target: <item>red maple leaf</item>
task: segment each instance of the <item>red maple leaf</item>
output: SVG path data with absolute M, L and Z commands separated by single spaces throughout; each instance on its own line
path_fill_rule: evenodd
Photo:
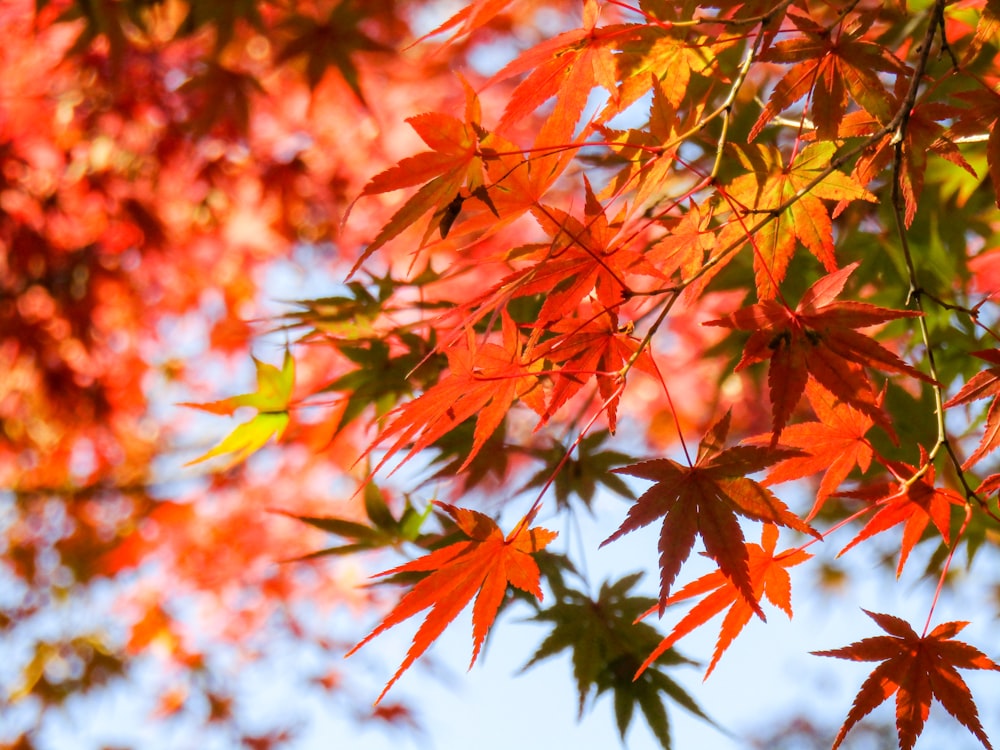
M 513 297 L 544 295 L 544 301 L 534 323 L 540 328 L 577 314 L 578 304 L 591 295 L 608 311 L 615 311 L 627 300 L 629 290 L 627 282 L 631 275 L 641 275 L 664 280 L 664 276 L 643 252 L 634 232 L 626 229 L 625 210 L 611 220 L 594 194 L 589 181 L 584 177 L 586 201 L 582 220 L 558 208 L 542 205 L 532 207 L 532 215 L 551 237 L 551 242 L 521 246 L 508 252 L 508 259 L 527 264 L 504 278 L 469 306 L 477 309 L 477 316 Z
M 704 598 L 690 610 L 641 665 L 638 675 L 683 637 L 723 611 L 729 609 L 723 621 L 711 661 L 705 673 L 706 680 L 724 653 L 749 621 L 755 610 L 740 593 L 729 577 L 719 570 L 706 575 L 688 584 L 665 600 L 664 604 L 669 605 L 704 594 Z M 786 569 L 806 561 L 811 555 L 801 550 L 787 550 L 775 556 L 774 551 L 778 535 L 777 527 L 772 524 L 765 524 L 762 529 L 761 544 L 747 543 L 749 575 L 754 595 L 758 603 L 765 597 L 792 618 L 790 578 Z M 652 607 L 643 617 L 652 613 L 658 607 Z M 757 608 L 758 616 L 764 617 Z
M 486 82 L 487 86 L 520 74 L 528 73 L 511 94 L 497 130 L 503 132 L 512 125 L 528 117 L 547 100 L 555 96 L 556 102 L 545 129 L 553 142 L 570 139 L 595 84 L 602 86 L 614 100 L 618 100 L 618 73 L 614 49 L 626 39 L 637 36 L 640 26 L 622 24 L 597 27 L 601 7 L 594 0 L 584 0 L 582 27 L 561 33 L 522 53 Z
M 890 635 L 867 638 L 840 649 L 811 652 L 816 655 L 859 661 L 882 661 L 863 684 L 833 745 L 833 750 L 839 747 L 848 731 L 861 719 L 891 696 L 896 693 L 896 724 L 900 750 L 911 750 L 922 730 L 929 713 L 932 698 L 937 698 L 947 711 L 973 733 L 988 750 L 992 750 L 979 718 L 978 712 L 969 689 L 956 668 L 1000 670 L 1000 666 L 973 647 L 951 639 L 966 626 L 968 622 L 950 622 L 941 624 L 929 634 L 921 637 L 901 618 L 862 610 Z
M 985 132 L 989 133 L 986 149 L 987 163 L 995 195 L 996 206 L 1000 207 L 1000 127 L 996 126 L 1000 118 L 1000 93 L 983 86 L 972 91 L 955 93 L 955 97 L 969 104 L 969 108 L 960 111 L 952 127 L 948 132 L 949 137 L 970 135 Z M 997 2 L 989 2 L 986 8 L 993 8 L 993 28 L 997 20 L 996 9 Z M 983 18 L 988 17 L 985 8 Z
M 789 18 L 801 32 L 801 36 L 776 43 L 761 56 L 762 60 L 795 64 L 777 84 L 766 106 L 751 131 L 748 140 L 752 141 L 769 121 L 796 101 L 811 92 L 811 112 L 820 140 L 835 139 L 850 98 L 854 100 L 868 113 L 886 121 L 891 117 L 891 99 L 878 73 L 899 75 L 910 70 L 882 45 L 861 38 L 871 24 L 873 16 L 860 13 L 852 28 L 847 30 L 841 24 L 835 29 L 824 28 L 807 17 L 789 14 Z
M 987 411 L 985 430 L 979 446 L 962 465 L 963 471 L 968 469 L 1000 445 L 1000 409 L 998 405 L 1000 394 L 1000 349 L 972 352 L 972 354 L 996 366 L 975 374 L 962 388 L 958 393 L 944 404 L 945 408 L 967 403 L 990 396 L 994 397 Z
M 662 615 L 673 581 L 690 553 L 697 535 L 701 536 L 708 554 L 752 609 L 763 617 L 758 603 L 749 569 L 749 556 L 737 516 L 784 526 L 821 538 L 819 534 L 795 515 L 773 493 L 747 477 L 794 453 L 789 450 L 742 445 L 723 449 L 732 415 L 728 413 L 708 431 L 700 446 L 694 466 L 685 466 L 670 459 L 649 460 L 614 471 L 656 481 L 634 504 L 619 529 L 601 544 L 607 544 L 662 517 L 663 521 L 659 542 L 661 577 L 658 609 Z
M 449 545 L 410 562 L 379 574 L 383 576 L 414 572 L 431 572 L 409 591 L 375 629 L 345 655 L 350 656 L 382 632 L 428 608 L 432 609 L 417 632 L 401 665 L 375 701 L 379 702 L 407 668 L 424 652 L 474 597 L 473 618 L 473 651 L 470 667 L 474 664 L 486 635 L 496 616 L 509 584 L 542 599 L 540 572 L 531 554 L 545 548 L 558 534 L 540 527 L 528 528 L 537 513 L 537 507 L 521 520 L 506 538 L 493 520 L 482 513 L 434 501 L 436 505 L 450 515 L 458 526 L 471 539 Z
M 900 166 L 900 190 L 905 203 L 904 222 L 906 227 L 910 226 L 916 214 L 917 203 L 923 188 L 929 154 L 935 154 L 962 168 L 976 178 L 976 173 L 962 155 L 958 147 L 948 136 L 954 129 L 946 133 L 940 121 L 953 120 L 967 111 L 938 102 L 929 102 L 916 105 L 910 110 L 907 121 L 905 135 L 901 143 L 902 155 Z M 863 185 L 871 184 L 891 166 L 896 152 L 896 134 L 892 131 L 869 145 L 856 162 L 852 175 Z M 863 112 L 854 112 L 847 115 L 842 122 L 839 134 L 841 138 L 867 136 L 883 130 L 885 122 Z
M 548 326 L 548 331 L 556 333 L 556 337 L 546 341 L 535 349 L 535 356 L 546 359 L 558 367 L 558 371 L 551 374 L 553 384 L 546 409 L 542 416 L 543 424 L 554 414 L 592 378 L 596 378 L 599 392 L 607 404 L 608 429 L 614 434 L 617 423 L 617 408 L 621 394 L 619 373 L 628 361 L 639 352 L 635 364 L 636 368 L 657 377 L 656 366 L 648 350 L 639 351 L 639 342 L 631 336 L 632 325 L 619 326 L 617 314 L 609 311 L 595 315 L 589 319 L 565 318 Z
M 871 367 L 888 372 L 904 373 L 927 382 L 934 382 L 873 339 L 855 330 L 883 323 L 898 318 L 920 316 L 920 312 L 892 310 L 861 302 L 834 301 L 859 263 L 854 263 L 817 280 L 805 293 L 795 311 L 775 300 L 768 299 L 706 324 L 722 326 L 752 332 L 736 371 L 770 358 L 768 381 L 772 407 L 772 445 L 776 442 L 811 377 L 836 397 L 867 414 L 890 432 L 891 425 L 878 403 L 865 367 Z
M 870 500 L 881 507 L 851 542 L 842 549 L 838 557 L 860 542 L 903 522 L 904 526 L 897 577 L 901 574 L 910 551 L 920 540 L 929 523 L 933 521 L 946 544 L 950 543 L 950 521 L 952 505 L 964 506 L 963 498 L 951 489 L 934 487 L 935 471 L 933 464 L 929 464 L 926 452 L 921 446 L 921 465 L 927 467 L 923 474 L 916 480 L 911 479 L 917 474 L 917 468 L 901 462 L 887 462 L 888 467 L 899 480 L 864 488 L 856 492 L 844 493 L 843 497 L 858 497 Z
M 537 318 L 540 323 L 548 323 L 566 317 L 586 295 L 593 294 L 606 309 L 614 310 L 625 301 L 628 288 L 626 281 L 629 275 L 638 274 L 663 279 L 662 274 L 645 256 L 626 228 L 625 211 L 610 221 L 604 207 L 596 198 L 585 175 L 585 201 L 583 221 L 557 208 L 542 205 L 532 212 L 535 218 L 552 237 L 551 245 L 545 247 L 538 267 L 528 269 L 526 281 L 519 294 L 528 289 L 538 289 L 548 293 Z M 539 287 L 543 280 L 547 287 Z

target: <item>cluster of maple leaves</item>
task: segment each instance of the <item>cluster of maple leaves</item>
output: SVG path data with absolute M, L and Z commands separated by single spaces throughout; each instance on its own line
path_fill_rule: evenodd
M 927 550 L 925 574 L 945 585 L 960 543 L 970 558 L 995 539 L 1000 488 L 1000 338 L 994 329 L 1000 180 L 1000 22 L 994 2 L 775 1 L 472 0 L 448 18 L 431 2 L 323 0 L 298 4 L 165 0 L 21 1 L 0 10 L 5 39 L 0 125 L 0 367 L 0 473 L 12 499 L 3 569 L 33 595 L 0 615 L 0 628 L 21 631 L 103 576 L 125 581 L 121 601 L 133 617 L 124 645 L 93 631 L 37 645 L 11 695 L 38 695 L 51 707 L 112 678 L 127 679 L 130 662 L 157 646 L 181 671 L 155 708 L 160 717 L 179 716 L 201 690 L 211 725 L 235 723 L 231 696 L 213 682 L 212 650 L 191 631 L 217 630 L 223 643 L 251 644 L 271 627 L 249 590 L 283 602 L 282 635 L 352 653 L 388 628 L 427 612 L 372 716 L 394 722 L 408 714 L 385 693 L 471 602 L 474 662 L 501 609 L 518 599 L 552 628 L 531 663 L 570 649 L 582 713 L 589 697 L 610 691 L 623 737 L 638 706 L 659 742 L 670 746 L 665 700 L 705 715 L 668 672 L 686 661 L 674 648 L 683 637 L 725 612 L 706 676 L 766 601 L 792 616 L 790 569 L 833 544 L 841 555 L 882 534 L 901 577 L 919 545 Z M 991 747 L 960 669 L 1000 669 L 983 652 L 955 639 L 965 622 L 931 626 L 936 595 L 922 633 L 891 614 L 868 613 L 886 634 L 816 654 L 876 663 L 833 743 L 894 694 L 899 747 L 913 748 L 935 699 L 987 747 Z M 628 544 L 630 531 L 659 523 L 657 597 L 635 595 L 635 575 L 593 589 L 548 528 L 532 525 L 544 507 L 565 517 L 592 505 L 599 487 L 632 501 L 607 543 Z M 418 554 L 380 579 L 410 587 L 352 650 L 295 611 L 301 601 L 376 607 L 381 589 L 349 589 L 299 563 L 272 569 L 270 561 L 304 555 L 315 565 L 387 548 Z M 299 258 L 334 288 L 255 328 L 268 275 L 286 258 Z M 243 396 L 199 373 L 233 367 L 267 327 L 282 334 L 282 365 L 255 358 L 256 386 Z M 188 408 L 247 418 L 211 448 L 182 452 L 175 443 L 197 433 Z M 210 356 L 191 362 L 170 354 L 188 318 L 208 317 Z M 153 460 L 178 456 L 176 472 L 213 472 L 190 489 L 164 487 Z M 155 426 L 156 388 L 186 405 L 171 425 Z M 717 571 L 675 587 L 699 544 Z M 344 540 L 324 549 L 302 548 L 302 524 Z M 210 602 L 208 621 L 193 626 L 178 614 L 192 601 Z M 278 730 L 238 740 L 267 748 L 291 738 Z M 793 480 L 812 492 L 805 504 L 772 488 Z M 334 691 L 345 679 L 338 668 L 312 680 Z M 664 638 L 648 621 L 653 614 L 677 623 Z M 519 516 L 506 535 L 488 510 Z M 490 52 L 506 46 L 511 61 L 487 69 Z M 68 662 L 83 664 L 81 677 L 58 678 Z M 674 605 L 698 598 L 686 615 L 674 616 Z M 637 498 L 628 477 L 652 483 Z
M 406 245 L 409 269 L 449 279 L 495 267 L 497 280 L 420 319 L 447 360 L 444 370 L 380 421 L 365 457 L 378 451 L 374 474 L 405 450 L 397 466 L 433 449 L 454 456 L 447 473 L 473 473 L 481 452 L 504 427 L 534 411 L 536 433 L 577 405 L 569 424 L 575 434 L 516 529 L 524 529 L 580 442 L 600 419 L 613 434 L 630 384 L 645 373 L 664 396 L 676 424 L 669 367 L 656 353 L 675 307 L 697 307 L 713 287 L 739 285 L 740 266 L 751 268 L 755 302 L 702 323 L 748 333 L 733 377 L 765 361 L 770 433 L 728 446 L 732 407 L 709 428 L 692 458 L 678 429 L 684 461 L 658 457 L 614 470 L 652 482 L 605 544 L 659 522 L 660 597 L 647 614 L 695 596 L 704 597 L 636 668 L 637 680 L 683 636 L 728 609 L 708 673 L 766 598 L 791 616 L 789 567 L 807 561 L 806 544 L 775 554 L 779 526 L 822 541 L 844 524 L 869 516 L 841 554 L 876 535 L 902 525 L 897 577 L 932 524 L 947 555 L 939 570 L 943 581 L 957 543 L 974 522 L 993 524 L 997 474 L 978 484 L 971 472 L 1000 442 L 993 404 L 978 448 L 964 461 L 957 458 L 963 432 L 950 433 L 945 410 L 995 393 L 996 372 L 980 372 L 952 394 L 935 357 L 943 334 L 931 332 L 929 307 L 963 316 L 969 340 L 997 341 L 968 287 L 951 283 L 932 291 L 914 223 L 933 154 L 980 180 L 957 142 L 972 132 L 987 142 L 986 162 L 997 163 L 992 126 L 968 104 L 993 101 L 995 20 L 988 7 L 975 25 L 963 25 L 939 2 L 922 11 L 919 37 L 900 33 L 907 9 L 890 3 L 854 3 L 840 9 L 809 3 L 720 3 L 712 13 L 694 4 L 645 2 L 638 5 L 584 1 L 582 26 L 538 42 L 484 82 L 481 90 L 522 75 L 495 126 L 487 127 L 476 91 L 465 79 L 465 122 L 446 114 L 421 114 L 407 120 L 429 148 L 374 176 L 357 200 L 417 187 L 361 252 L 352 274 L 384 251 L 389 269 L 399 265 L 391 245 Z M 955 668 L 998 669 L 987 656 L 952 638 L 965 624 L 949 622 L 921 635 L 891 615 L 871 614 L 888 635 L 820 655 L 883 662 L 864 685 L 833 747 L 859 719 L 896 692 L 899 747 L 913 747 L 935 697 L 989 748 L 974 702 Z M 529 580 L 461 524 L 475 549 L 451 545 L 389 572 L 430 571 L 359 646 L 388 627 L 431 608 L 391 685 L 474 595 L 475 655 L 500 603 L 497 579 L 540 595 L 534 566 Z M 932 401 L 938 434 L 926 444 L 898 428 L 899 390 Z M 895 232 L 895 269 L 850 246 L 866 219 Z M 444 49 L 485 27 L 501 6 L 483 2 L 471 5 L 431 34 L 457 30 Z M 823 473 L 809 513 L 796 514 L 771 491 L 772 485 Z M 672 593 L 672 586 L 699 538 L 719 570 Z M 864 501 L 863 508 L 821 534 L 813 525 L 833 498 Z M 514 246 L 497 238 L 529 216 L 538 230 L 531 241 Z M 568 179 L 583 187 L 577 210 L 555 187 Z M 761 546 L 746 542 L 741 519 L 764 523 Z M 754 123 L 743 117 L 753 95 L 765 100 Z M 909 310 L 872 303 L 892 290 Z M 936 463 L 948 464 L 951 482 L 939 487 Z M 818 278 L 799 249 L 807 250 L 823 269 Z M 471 428 L 458 448 L 445 438 Z M 588 171 L 574 176 L 570 152 Z M 634 115 L 639 102 L 648 102 L 648 116 Z M 995 363 L 996 349 L 975 353 Z M 618 715 L 624 733 L 631 712 Z M 862 284 L 850 277 L 868 267 Z M 617 121 L 645 123 L 624 130 Z M 646 711 L 659 736 L 659 720 Z

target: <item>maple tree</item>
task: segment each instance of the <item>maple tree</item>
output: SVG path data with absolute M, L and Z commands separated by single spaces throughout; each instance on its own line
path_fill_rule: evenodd
M 886 634 L 815 654 L 879 663 L 862 684 L 832 747 L 894 694 L 899 748 L 916 746 L 935 699 L 987 749 L 991 744 L 961 669 L 998 670 L 988 654 L 955 639 L 965 620 L 931 627 L 942 593 L 974 580 L 1000 591 L 990 567 L 1000 521 L 1000 342 L 996 301 L 1000 288 L 1000 18 L 994 0 L 712 0 L 474 0 L 458 6 L 430 1 L 15 0 L 0 6 L 0 489 L 3 595 L 0 620 L 14 675 L 0 674 L 13 723 L 0 715 L 0 744 L 44 748 L 47 726 L 103 690 L 136 683 L 151 662 L 161 677 L 138 711 L 248 747 L 278 747 L 296 740 L 293 725 L 250 726 L 230 670 L 281 658 L 286 643 L 324 654 L 299 685 L 348 703 L 357 720 L 408 730 L 415 716 L 393 687 L 471 603 L 474 662 L 509 607 L 550 628 L 528 665 L 569 650 L 580 711 L 608 692 L 623 739 L 639 709 L 659 744 L 670 747 L 670 705 L 711 720 L 676 672 L 705 656 L 708 678 L 750 622 L 820 590 L 828 573 L 850 585 L 850 560 L 874 553 L 886 570 L 885 587 L 907 575 L 932 581 L 922 634 L 899 616 L 865 611 Z M 606 525 L 604 543 L 628 548 L 660 584 L 649 597 L 633 572 L 595 586 L 569 529 L 588 510 Z M 352 683 L 363 645 L 420 613 L 425 618 L 381 695 L 368 695 Z M 723 614 L 713 654 L 687 654 L 684 637 Z M 658 554 L 633 541 L 633 531 L 659 525 Z M 344 606 L 371 623 L 367 637 L 334 616 Z M 998 615 L 986 601 L 967 619 L 988 624 Z M 713 570 L 693 576 L 698 550 Z

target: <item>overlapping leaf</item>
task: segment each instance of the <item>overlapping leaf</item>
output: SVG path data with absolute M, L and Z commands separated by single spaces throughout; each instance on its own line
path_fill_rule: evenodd
M 364 489 L 365 511 L 370 525 L 350 519 L 326 516 L 306 516 L 280 510 L 274 511 L 321 530 L 348 539 L 348 543 L 325 548 L 305 555 L 297 559 L 308 559 L 333 555 L 347 555 L 416 541 L 420 533 L 420 529 L 432 510 L 433 505 L 427 505 L 423 511 L 417 511 L 408 499 L 398 518 L 392 513 L 378 487 L 370 482 Z
M 541 324 L 550 324 L 573 313 L 580 302 L 591 293 L 608 311 L 616 311 L 626 298 L 628 276 L 635 273 L 662 280 L 662 274 L 645 256 L 628 233 L 625 210 L 611 219 L 593 192 L 585 177 L 585 200 L 583 221 L 555 207 L 540 206 L 532 213 L 552 238 L 552 243 L 534 255 L 539 265 L 524 270 L 521 294 L 531 290 L 545 292 L 546 296 L 537 320 Z
M 960 167 L 976 178 L 976 173 L 961 154 L 958 147 L 949 137 L 940 121 L 954 120 L 968 111 L 936 102 L 915 105 L 910 111 L 904 137 L 901 143 L 901 158 L 899 174 L 899 184 L 904 203 L 904 223 L 908 228 L 915 218 L 918 200 L 922 191 L 930 154 L 935 154 Z M 866 148 L 856 163 L 852 175 L 863 185 L 869 185 L 891 166 L 895 158 L 897 139 L 895 132 L 886 134 Z M 854 112 L 845 117 L 840 129 L 840 137 L 867 136 L 882 130 L 885 123 L 863 112 Z
M 775 219 L 763 227 L 750 238 L 754 251 L 754 267 L 758 297 L 763 300 L 775 297 L 799 240 L 831 273 L 837 269 L 834 252 L 832 219 L 823 199 L 841 201 L 874 200 L 874 196 L 853 177 L 829 168 L 837 146 L 830 142 L 818 142 L 806 147 L 786 166 L 782 154 L 775 146 L 754 145 L 734 147 L 735 153 L 749 172 L 734 179 L 728 189 L 730 199 L 740 206 L 760 214 L 771 211 L 779 212 Z M 747 222 L 753 223 L 756 217 L 752 214 L 728 226 L 729 233 L 738 236 L 747 232 Z
M 752 332 L 736 371 L 770 358 L 768 379 L 772 410 L 772 442 L 776 443 L 803 391 L 810 376 L 837 398 L 867 414 L 876 422 L 891 432 L 891 425 L 880 407 L 865 368 L 870 367 L 884 371 L 906 374 L 927 382 L 934 382 L 871 338 L 855 330 L 880 324 L 898 318 L 919 316 L 918 312 L 886 309 L 862 302 L 836 301 L 848 279 L 859 264 L 855 263 L 817 280 L 805 293 L 794 311 L 774 300 L 768 299 L 706 324 Z
M 848 732 L 865 716 L 891 696 L 896 695 L 896 724 L 900 750 L 911 750 L 924 727 L 933 697 L 937 699 L 947 711 L 971 731 L 988 750 L 992 747 L 983 728 L 970 690 L 956 669 L 1000 670 L 1000 666 L 972 646 L 952 639 L 969 623 L 965 622 L 945 622 L 926 635 L 920 636 L 901 618 L 862 610 L 890 635 L 867 638 L 840 649 L 811 652 L 816 655 L 859 661 L 882 661 L 863 684 L 846 719 L 833 744 L 833 750 L 840 746 Z
M 787 449 L 744 446 L 724 447 L 732 415 L 728 413 L 709 430 L 700 445 L 695 465 L 686 467 L 670 459 L 644 461 L 615 471 L 657 482 L 634 503 L 620 528 L 603 542 L 601 546 L 663 517 L 659 544 L 661 577 L 658 609 L 662 615 L 673 582 L 692 549 L 697 536 L 701 536 L 707 552 L 753 610 L 761 615 L 749 566 L 749 555 L 737 516 L 788 527 L 820 538 L 819 534 L 795 515 L 774 494 L 747 476 L 795 453 Z
M 489 80 L 488 85 L 525 73 L 526 77 L 513 92 L 497 129 L 502 132 L 511 125 L 527 117 L 549 98 L 556 96 L 556 104 L 549 118 L 548 132 L 555 142 L 571 140 L 593 86 L 600 85 L 613 97 L 617 97 L 618 74 L 613 50 L 631 33 L 636 34 L 639 26 L 621 25 L 596 27 L 601 10 L 596 0 L 585 0 L 583 26 L 557 35 L 518 56 Z
M 665 649 L 643 673 L 635 677 L 636 668 L 643 657 L 659 640 L 659 634 L 652 626 L 635 620 L 653 600 L 630 593 L 642 574 L 633 574 L 613 583 L 605 581 L 595 599 L 577 590 L 556 591 L 559 601 L 535 615 L 534 620 L 552 624 L 552 629 L 524 668 L 528 668 L 543 660 L 567 650 L 571 650 L 573 671 L 579 697 L 579 708 L 582 716 L 588 697 L 613 692 L 618 729 L 624 739 L 636 707 L 642 711 L 654 735 L 664 748 L 670 749 L 669 723 L 664 706 L 664 696 L 705 720 L 709 720 L 695 702 L 665 671 L 665 667 L 692 663 L 674 651 Z
M 777 42 L 761 56 L 762 60 L 795 64 L 777 84 L 767 104 L 750 133 L 750 140 L 754 139 L 766 124 L 782 111 L 811 92 L 811 114 L 819 137 L 825 141 L 835 138 L 850 100 L 857 102 L 863 109 L 876 117 L 887 121 L 890 116 L 890 97 L 879 74 L 900 75 L 910 70 L 881 45 L 861 38 L 874 19 L 870 16 L 859 16 L 851 29 L 838 28 L 832 31 L 803 16 L 789 14 L 790 19 L 803 35 Z
M 386 441 L 392 441 L 376 468 L 376 472 L 398 451 L 410 445 L 404 461 L 433 443 L 467 419 L 475 416 L 476 424 L 473 441 L 468 455 L 459 472 L 468 465 L 501 422 L 516 399 L 524 397 L 539 413 L 542 407 L 540 392 L 534 391 L 540 362 L 525 361 L 520 335 L 513 320 L 504 311 L 502 344 L 490 342 L 478 344 L 472 331 L 468 331 L 466 340 L 446 350 L 450 373 L 417 398 L 394 410 L 392 421 L 366 451 L 365 456 Z
M 996 365 L 976 374 L 962 387 L 958 393 L 944 404 L 945 408 L 970 403 L 982 398 L 993 397 L 987 411 L 986 424 L 983 436 L 978 447 L 962 465 L 963 470 L 967 470 L 1000 445 L 1000 395 L 1000 349 L 972 352 L 972 354 L 994 365 Z
M 771 468 L 762 484 L 768 486 L 809 476 L 823 472 L 813 506 L 805 520 L 809 521 L 819 513 L 824 503 L 837 489 L 855 467 L 868 472 L 875 450 L 866 435 L 873 425 L 871 417 L 841 401 L 817 384 L 815 380 L 809 380 L 804 391 L 819 421 L 805 422 L 789 425 L 782 431 L 781 445 L 799 449 L 803 454 L 782 460 Z M 765 435 L 745 441 L 760 444 L 770 443 L 771 435 Z
M 537 508 L 518 523 L 512 532 L 505 537 L 493 520 L 482 513 L 436 502 L 455 522 L 469 540 L 451 544 L 410 562 L 379 574 L 383 576 L 405 573 L 430 573 L 412 588 L 374 630 L 346 654 L 351 655 L 382 632 L 429 608 L 429 613 L 414 637 L 412 644 L 400 666 L 377 699 L 377 704 L 402 674 L 440 635 L 451 621 L 475 598 L 473 609 L 473 652 L 470 667 L 474 664 L 489 629 L 493 623 L 509 584 L 542 600 L 540 573 L 532 554 L 545 548 L 558 534 L 540 527 L 531 527 Z
M 481 112 L 478 98 L 466 82 L 465 121 L 440 113 L 427 113 L 408 118 L 408 122 L 432 150 L 403 159 L 399 164 L 373 177 L 358 198 L 375 195 L 423 184 L 387 222 L 357 260 L 351 272 L 355 273 L 369 256 L 433 209 L 438 223 L 432 222 L 425 233 L 425 241 L 434 228 L 440 227 L 445 235 L 465 200 L 473 196 L 492 206 L 485 183 L 484 166 L 486 156 L 490 153 L 490 135 L 480 126 Z
M 706 680 L 723 654 L 750 620 L 755 611 L 763 620 L 763 612 L 749 603 L 730 578 L 720 570 L 706 575 L 688 584 L 665 600 L 664 604 L 668 606 L 698 596 L 705 595 L 655 648 L 639 668 L 640 674 L 683 637 L 704 624 L 724 610 L 729 610 L 723 621 L 713 655 L 705 674 Z M 777 526 L 766 524 L 762 527 L 761 544 L 747 543 L 749 581 L 758 606 L 763 597 L 792 617 L 790 579 L 786 569 L 806 561 L 811 555 L 801 550 L 787 550 L 775 556 L 774 551 L 778 536 Z M 646 616 L 657 610 L 655 605 L 642 616 Z
M 978 135 L 985 131 L 988 135 L 986 151 L 988 169 L 993 187 L 995 204 L 1000 208 L 1000 128 L 997 124 L 1000 120 L 1000 93 L 983 86 L 970 91 L 959 93 L 955 95 L 970 106 L 959 112 L 951 129 L 949 129 L 948 136 Z M 991 0 L 987 3 L 992 28 L 997 28 L 1000 16 L 995 0 Z M 984 10 L 983 20 L 987 19 L 987 14 Z
M 558 371 L 552 374 L 553 384 L 545 411 L 542 416 L 545 421 L 554 414 L 591 379 L 596 379 L 600 396 L 605 400 L 609 430 L 614 433 L 617 422 L 617 409 L 621 394 L 621 379 L 618 374 L 633 356 L 637 356 L 635 367 L 656 377 L 656 367 L 648 350 L 639 351 L 639 342 L 630 336 L 630 326 L 619 327 L 617 315 L 611 311 L 589 319 L 565 318 L 548 325 L 548 330 L 558 335 L 537 347 L 535 354 L 558 366 Z
M 841 550 L 840 555 L 864 540 L 900 524 L 904 524 L 899 563 L 897 567 L 897 577 L 901 574 L 909 554 L 921 538 L 929 523 L 933 522 L 945 543 L 950 543 L 950 523 L 952 506 L 963 506 L 965 501 L 954 490 L 934 486 L 936 473 L 933 464 L 929 464 L 926 452 L 921 448 L 922 466 L 926 466 L 924 471 L 916 480 L 917 468 L 901 462 L 889 462 L 888 466 L 899 480 L 866 487 L 856 492 L 844 493 L 843 497 L 859 497 L 870 501 L 880 508 L 852 541 Z

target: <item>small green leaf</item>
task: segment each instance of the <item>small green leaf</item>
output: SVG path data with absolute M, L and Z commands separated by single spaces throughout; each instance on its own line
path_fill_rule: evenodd
M 272 437 L 280 439 L 289 421 L 288 406 L 291 399 L 295 376 L 295 366 L 290 351 L 286 348 L 282 369 L 254 358 L 257 374 L 257 391 L 203 404 L 185 402 L 180 404 L 217 414 L 231 415 L 241 407 L 256 408 L 259 413 L 253 418 L 239 425 L 220 443 L 203 455 L 184 465 L 188 466 L 229 454 L 229 458 L 222 467 L 228 468 L 244 460 L 264 446 Z

